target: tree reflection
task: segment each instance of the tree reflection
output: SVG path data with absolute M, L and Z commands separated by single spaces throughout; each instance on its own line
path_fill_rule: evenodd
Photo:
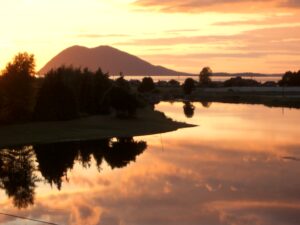
M 183 108 L 185 116 L 188 118 L 192 118 L 194 115 L 195 106 L 189 101 L 185 101 L 184 104 Z
M 121 168 L 127 166 L 131 161 L 135 161 L 137 156 L 141 154 L 145 150 L 147 146 L 146 142 L 143 141 L 137 142 L 131 137 L 127 138 L 118 138 L 116 142 L 111 142 L 111 147 L 105 151 L 104 157 L 106 161 L 111 167 L 112 169 L 117 168 Z
M 43 145 L 36 145 L 32 147 L 28 147 L 5 149 L 0 150 L 0 188 L 4 189 L 8 197 L 12 198 L 15 206 L 19 208 L 26 208 L 30 205 L 34 204 L 35 189 L 38 181 L 42 181 L 37 176 L 38 169 L 42 176 L 51 186 L 54 185 L 60 190 L 64 179 L 68 180 L 67 175 L 68 171 L 72 170 L 76 161 L 80 163 L 84 168 L 90 167 L 94 159 L 96 166 L 100 172 L 103 159 L 109 164 L 111 168 L 121 168 L 127 166 L 131 161 L 135 161 L 137 156 L 143 152 L 147 146 L 146 142 L 142 141 L 136 141 L 131 137 L 127 138 L 107 139 L 94 141 L 80 142 L 59 143 Z M 35 159 L 38 165 L 35 164 Z
M 98 169 L 100 172 L 103 159 L 113 168 L 121 168 L 136 160 L 136 156 L 142 153 L 147 147 L 146 143 L 143 141 L 136 142 L 132 137 L 128 138 L 117 138 L 117 142 L 110 139 L 106 139 L 94 141 L 52 144 L 48 145 L 40 145 L 34 147 L 40 171 L 45 180 L 52 185 L 55 184 L 59 190 L 61 189 L 64 176 L 67 180 L 67 172 L 72 169 L 76 160 L 85 168 L 91 167 L 92 158 L 94 158 Z
M 0 188 L 4 189 L 8 197 L 12 198 L 14 205 L 18 208 L 26 208 L 34 203 L 34 198 L 36 183 L 39 180 L 35 174 L 36 169 L 34 163 L 34 153 L 30 147 L 24 147 L 19 149 L 4 149 L 0 150 Z
M 93 156 L 96 162 L 96 165 L 99 171 L 101 169 L 101 165 L 103 161 L 104 156 L 104 152 L 109 148 L 110 143 L 110 139 L 102 139 L 104 140 L 100 140 L 83 142 L 80 143 L 80 155 L 79 160 L 84 167 L 89 167 Z
M 212 104 L 212 102 L 202 101 L 201 102 L 202 106 L 206 108 L 209 108 Z
M 74 161 L 75 161 L 78 155 L 78 144 L 74 143 L 53 143 L 55 144 L 40 145 L 34 146 L 34 150 L 36 155 L 37 161 L 39 166 L 38 167 L 42 175 L 51 185 L 55 184 L 59 190 L 61 189 L 62 181 L 63 177 L 66 177 L 68 169 L 72 169 L 74 165 Z

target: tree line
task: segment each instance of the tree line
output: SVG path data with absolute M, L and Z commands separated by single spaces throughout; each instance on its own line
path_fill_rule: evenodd
M 137 92 L 133 90 L 122 74 L 115 80 L 110 79 L 109 74 L 103 73 L 100 67 L 97 71 L 93 72 L 86 68 L 85 69 L 61 66 L 50 71 L 42 78 L 35 77 L 35 60 L 33 55 L 25 52 L 17 54 L 1 73 L 0 80 L 0 124 L 9 124 L 18 122 L 35 121 L 55 121 L 68 120 L 87 115 L 104 114 L 115 113 L 116 117 L 127 118 L 135 117 L 137 109 L 145 105 L 141 98 L 138 97 Z M 145 79 L 137 90 L 142 93 L 149 91 L 149 85 L 151 90 L 154 86 L 149 79 Z

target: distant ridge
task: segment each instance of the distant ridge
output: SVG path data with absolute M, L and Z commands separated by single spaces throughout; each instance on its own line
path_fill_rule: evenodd
M 94 48 L 88 48 L 81 46 L 73 46 L 64 50 L 57 55 L 48 62 L 45 66 L 40 69 L 39 74 L 43 75 L 52 69 L 58 68 L 63 65 L 67 66 L 82 67 L 82 68 L 86 67 L 93 71 L 98 70 L 96 69 L 101 68 L 104 72 L 108 72 L 112 75 L 116 75 L 122 72 L 126 75 L 175 75 L 173 76 L 182 75 L 191 75 L 187 73 L 183 73 L 166 68 L 161 66 L 157 66 L 153 65 L 148 62 L 137 57 L 109 46 L 101 46 Z

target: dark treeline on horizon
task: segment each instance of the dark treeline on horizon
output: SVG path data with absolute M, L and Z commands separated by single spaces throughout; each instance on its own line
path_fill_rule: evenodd
M 68 171 L 72 170 L 77 161 L 85 168 L 90 167 L 93 158 L 100 173 L 101 171 L 101 166 L 104 160 L 113 169 L 126 167 L 130 162 L 134 162 L 137 156 L 141 154 L 146 150 L 147 146 L 146 142 L 142 141 L 136 141 L 131 137 L 127 138 L 107 139 L 93 141 L 62 143 L 56 143 L 44 145 L 27 146 L 21 147 L 0 149 L 0 188 L 5 190 L 8 197 L 12 198 L 15 207 L 20 208 L 26 208 L 34 203 L 35 187 L 36 189 L 38 182 L 47 181 L 51 186 L 55 185 L 60 191 L 64 180 L 68 180 L 67 175 Z M 42 178 L 37 175 L 38 170 L 41 174 Z

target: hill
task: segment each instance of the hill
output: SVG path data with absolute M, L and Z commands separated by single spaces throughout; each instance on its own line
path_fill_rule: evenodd
M 176 75 L 189 75 L 160 66 L 153 65 L 148 62 L 137 57 L 109 46 L 101 46 L 94 48 L 88 48 L 80 46 L 73 46 L 66 49 L 61 52 L 49 61 L 38 73 L 42 75 L 46 73 L 50 70 L 58 67 L 62 65 L 69 66 L 71 65 L 75 67 L 86 67 L 93 71 L 97 70 L 100 67 L 104 72 L 108 72 L 112 75 L 116 75 L 122 72 L 126 75 Z

